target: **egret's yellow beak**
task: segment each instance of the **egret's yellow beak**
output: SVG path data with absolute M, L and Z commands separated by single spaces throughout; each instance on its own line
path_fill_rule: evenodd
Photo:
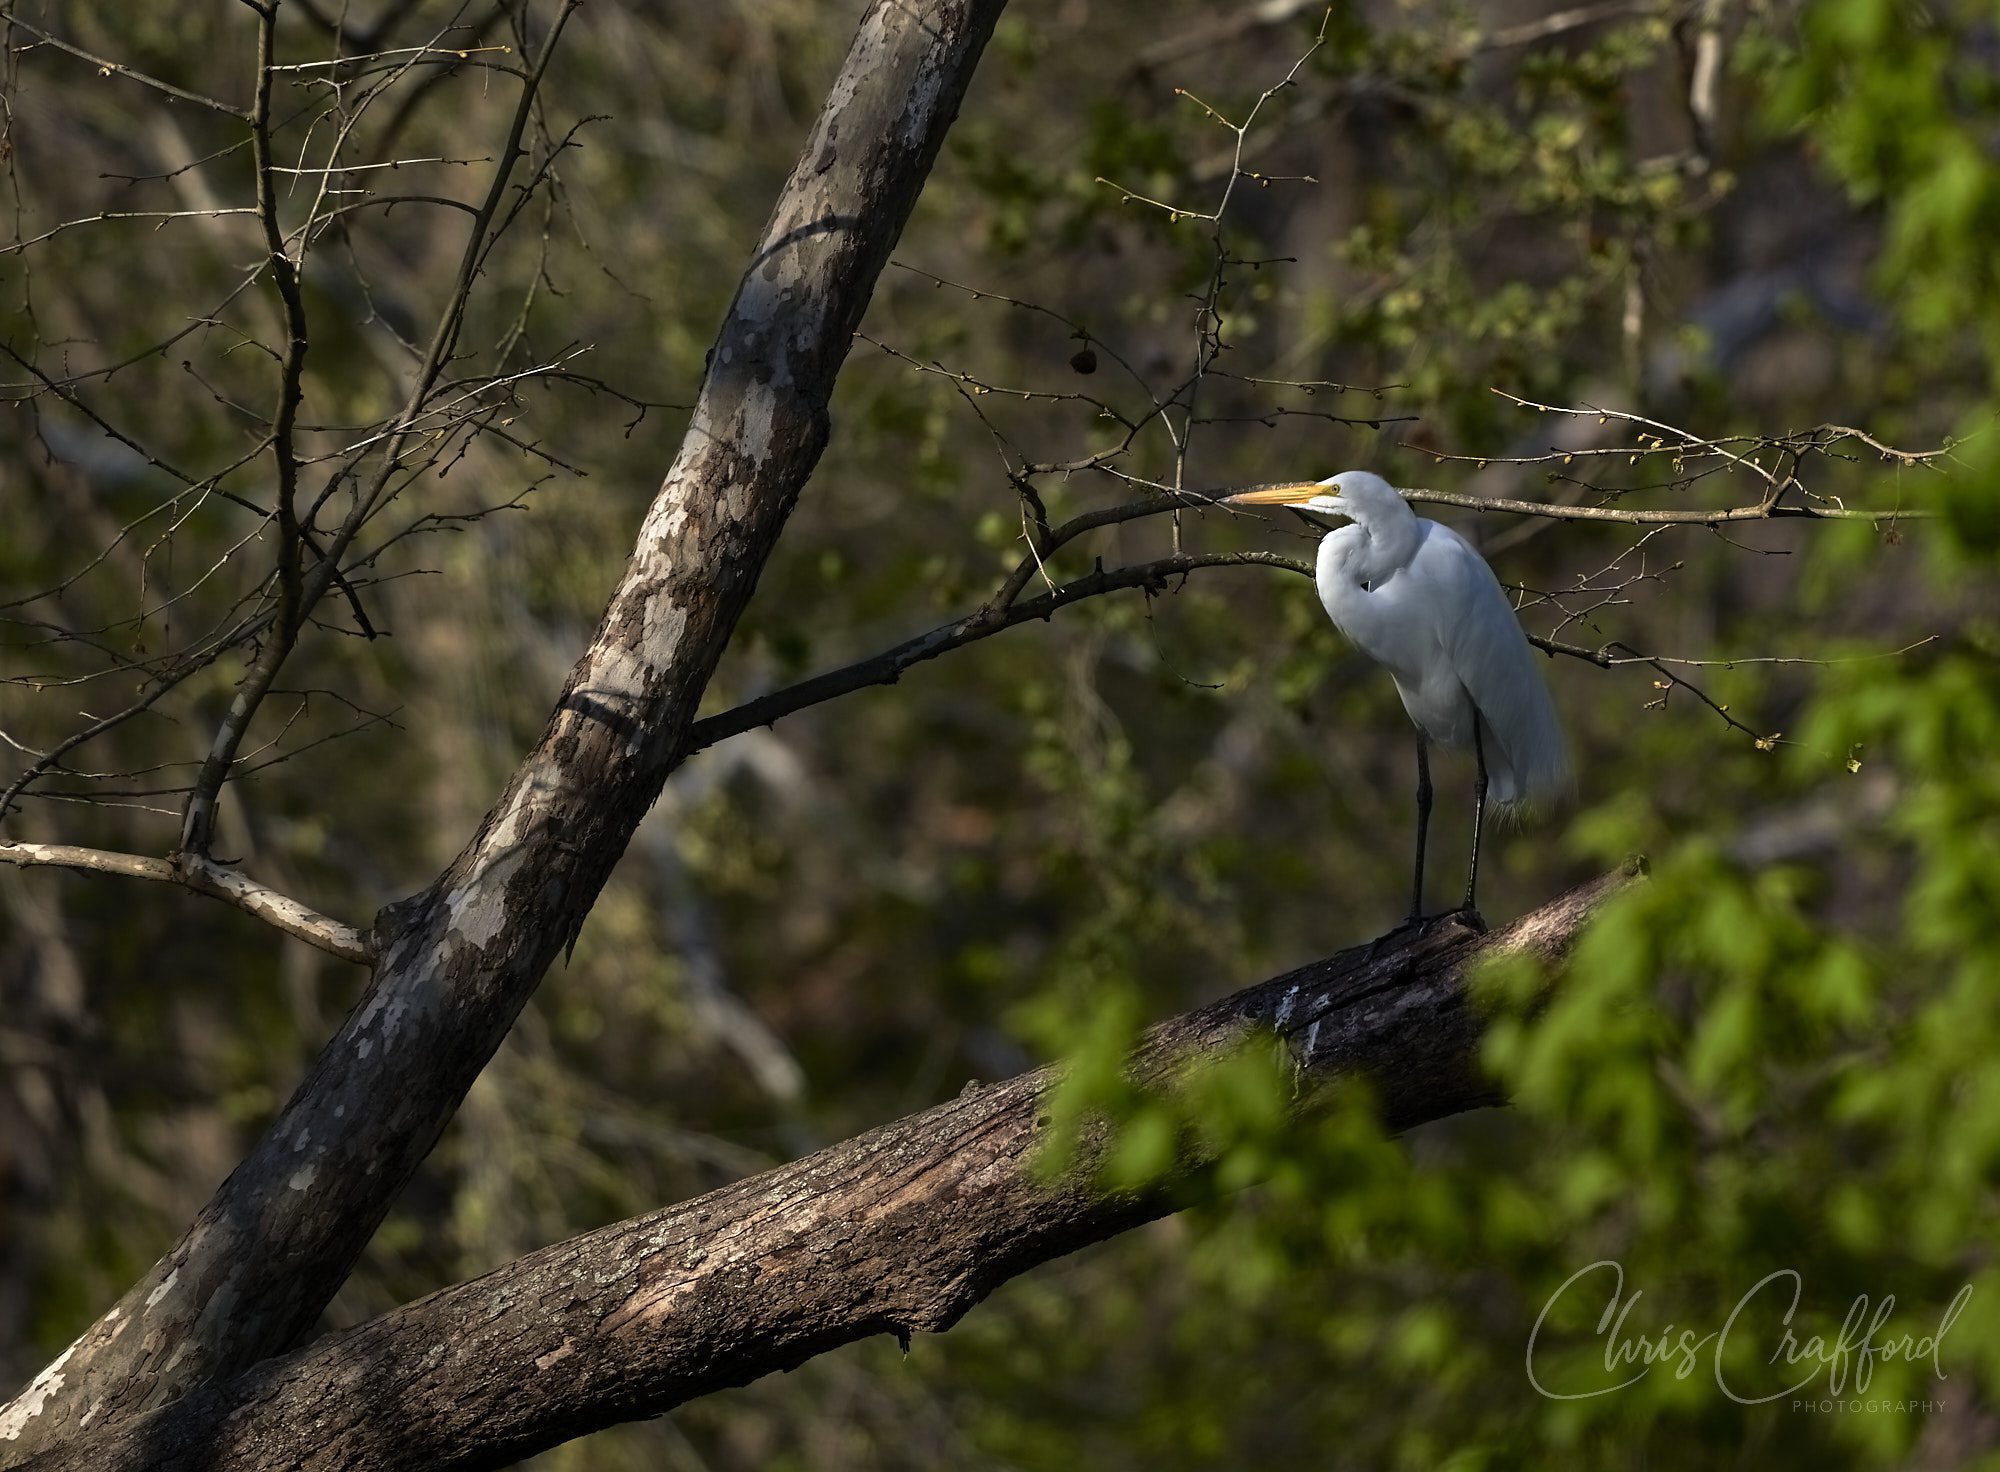
M 1224 498 L 1225 503 L 1247 505 L 1302 505 L 1315 499 L 1337 496 L 1338 488 L 1319 482 L 1295 482 L 1255 486 Z

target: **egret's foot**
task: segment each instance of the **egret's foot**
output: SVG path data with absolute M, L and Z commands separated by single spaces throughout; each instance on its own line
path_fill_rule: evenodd
M 1362 948 L 1364 961 L 1371 965 L 1387 951 L 1391 950 L 1414 933 L 1420 933 L 1436 917 L 1425 917 L 1420 914 L 1413 912 L 1391 930 L 1373 938 Z
M 1485 934 L 1488 928 L 1483 918 L 1476 909 L 1470 906 L 1462 906 L 1455 909 L 1440 912 L 1406 923 L 1406 929 L 1413 925 L 1422 933 L 1428 934 L 1449 928 L 1468 928 L 1478 933 Z
M 1489 928 L 1475 907 L 1463 906 L 1455 909 L 1407 917 L 1391 935 L 1404 935 L 1409 933 L 1428 934 L 1448 927 L 1466 927 L 1483 934 Z
M 1470 907 L 1461 908 L 1427 915 L 1414 913 L 1405 917 L 1395 928 L 1369 941 L 1363 949 L 1365 961 L 1372 964 L 1384 954 L 1411 940 L 1427 936 L 1446 928 L 1463 927 L 1481 935 L 1487 933 L 1489 927 L 1477 910 Z
M 1372 960 L 1381 949 L 1392 942 L 1401 941 L 1430 934 L 1443 927 L 1455 924 L 1469 924 L 1483 934 L 1486 928 L 1484 921 L 1476 913 L 1460 909 L 1429 914 L 1411 913 L 1392 930 L 1372 941 L 1369 946 L 1369 955 Z
M 1458 909 L 1435 918 L 1442 920 L 1447 920 L 1463 925 L 1480 934 L 1488 934 L 1489 926 L 1475 906 L 1469 901 Z

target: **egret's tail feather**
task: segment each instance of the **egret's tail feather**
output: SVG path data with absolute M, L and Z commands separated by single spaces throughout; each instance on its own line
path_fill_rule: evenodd
M 1490 798 L 1504 811 L 1524 812 L 1561 803 L 1573 789 L 1573 771 L 1555 706 L 1544 684 L 1538 679 L 1517 685 L 1498 722 L 1486 711 L 1481 714 L 1498 752 L 1489 752 Z
M 1530 733 L 1517 733 L 1511 747 L 1504 745 L 1498 761 L 1489 761 L 1490 780 L 1489 799 L 1505 812 L 1527 813 L 1549 806 L 1559 806 L 1573 794 L 1574 775 L 1562 736 L 1550 710 L 1550 721 Z

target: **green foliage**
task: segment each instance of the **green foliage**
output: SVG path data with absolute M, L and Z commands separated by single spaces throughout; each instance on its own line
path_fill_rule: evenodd
M 2000 364 L 2000 270 L 1988 245 L 2000 228 L 2000 175 L 1994 168 L 1989 119 L 2000 104 L 2000 85 L 1986 51 L 1997 11 L 1979 0 L 1920 7 L 1895 0 L 1838 0 L 1802 10 L 1795 43 L 1775 39 L 1747 55 L 1754 60 L 1776 53 L 1783 58 L 1768 108 L 1771 121 L 1805 131 L 1855 200 L 1885 207 L 1887 238 L 1876 271 L 1910 328 L 1937 343 L 1961 342 L 1970 324 L 1989 358 Z

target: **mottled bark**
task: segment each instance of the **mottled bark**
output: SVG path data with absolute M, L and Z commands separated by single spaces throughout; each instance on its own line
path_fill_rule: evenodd
M 95 1433 L 293 1346 L 306 1334 L 557 954 L 572 938 L 674 765 L 702 691 L 828 434 L 827 399 L 874 284 L 918 194 L 1004 0 L 884 0 L 870 7 L 719 332 L 692 422 L 593 642 L 573 671 L 542 736 L 462 854 L 426 891 L 377 918 L 378 965 L 371 986 L 276 1121 L 174 1248 L 0 1415 L 0 1446 L 14 1457 L 85 1431 Z M 371 1415 L 365 1386 L 352 1414 Z
M 873 1334 L 945 1329 L 1001 1283 L 1038 1264 L 1172 1210 L 1170 1192 L 1117 1196 L 1036 1182 L 1031 1167 L 1054 1074 L 1046 1069 L 968 1090 L 951 1102 L 708 1195 L 549 1247 L 147 1415 L 115 1431 L 56 1448 L 26 1465 L 36 1472 L 124 1472 L 426 1469 L 495 1467 L 605 1425 L 658 1414 L 692 1397 L 794 1366 L 828 1348 Z M 1613 876 L 1567 895 L 1489 938 L 1449 920 L 1316 962 L 1151 1029 L 1134 1060 L 1137 1075 L 1157 1081 L 1262 1029 L 1282 1034 L 1300 1070 L 1299 1109 L 1309 1110 L 1323 1080 L 1362 1072 L 1374 1080 L 1390 1123 L 1405 1127 L 1494 1100 L 1474 1061 L 1479 1025 L 1463 989 L 1468 966 L 1497 948 L 1560 955 L 1596 904 L 1625 878 Z

